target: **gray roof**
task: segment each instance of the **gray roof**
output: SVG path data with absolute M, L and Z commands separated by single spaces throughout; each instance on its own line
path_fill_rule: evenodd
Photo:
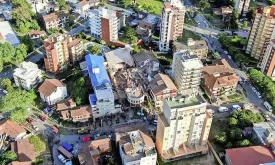
M 154 52 L 151 52 L 143 49 L 138 53 L 134 54 L 133 57 L 138 64 L 140 65 L 145 61 L 148 59 L 151 61 L 154 61 L 159 62 L 158 60 L 153 53 Z
M 154 94 L 158 94 L 158 93 L 168 89 L 177 89 L 173 82 L 172 81 L 167 75 L 160 73 L 159 73 L 153 77 L 155 78 L 150 82 L 149 86 L 151 90 L 152 90 Z
M 116 49 L 107 53 L 105 53 L 105 55 L 108 65 L 113 65 L 121 63 L 124 63 L 130 66 L 134 66 L 134 62 L 132 56 L 130 54 L 130 49 L 128 48 L 120 48 Z

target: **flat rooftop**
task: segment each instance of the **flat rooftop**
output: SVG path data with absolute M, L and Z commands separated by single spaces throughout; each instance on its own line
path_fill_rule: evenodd
M 147 17 L 143 19 L 143 21 L 153 24 L 157 24 L 159 22 L 160 18 L 159 16 L 151 14 L 147 14 L 149 15 Z
M 207 103 L 206 102 L 202 97 L 203 96 L 198 95 L 197 96 L 188 98 L 180 97 L 178 97 L 174 99 L 167 99 L 166 101 L 170 108 L 182 108 L 192 106 L 198 105 L 203 103 Z
M 20 42 L 17 36 L 13 30 L 11 26 L 8 21 L 2 21 L 4 22 L 0 22 L 0 33 L 4 40 L 5 40 L 14 46 L 18 46 L 16 45 L 20 44 Z

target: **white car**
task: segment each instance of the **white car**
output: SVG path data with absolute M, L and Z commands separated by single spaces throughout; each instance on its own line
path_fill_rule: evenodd
M 200 22 L 198 21 L 196 21 L 199 26 L 200 24 Z
M 64 156 L 60 154 L 59 156 L 58 154 L 58 159 L 63 163 L 65 164 L 66 162 L 66 160 Z
M 257 91 L 255 87 L 252 87 L 252 89 L 254 92 L 258 92 Z
M 258 98 L 260 98 L 261 100 L 262 97 L 260 93 L 258 91 L 257 94 Z
M 227 112 L 228 110 L 228 108 L 226 107 L 220 107 L 218 110 L 218 112 Z
M 32 124 L 32 128 L 36 131 L 40 130 L 39 129 L 37 126 L 33 125 Z
M 206 110 L 213 116 L 215 115 L 214 110 L 210 109 Z
M 264 115 L 265 120 L 267 121 L 271 121 L 271 119 L 269 115 Z
M 228 57 L 229 59 L 233 59 L 232 58 L 229 54 Z
M 235 110 L 240 111 L 241 109 L 242 108 L 238 105 L 232 105 L 232 110 Z

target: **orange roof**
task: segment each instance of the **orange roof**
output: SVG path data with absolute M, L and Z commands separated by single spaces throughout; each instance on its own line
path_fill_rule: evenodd
M 39 88 L 38 91 L 44 95 L 45 96 L 49 96 L 59 87 L 65 87 L 65 84 L 60 81 L 57 79 L 46 79 L 43 83 Z
M 4 37 L 0 31 L 0 40 L 4 40 Z
M 8 164 L 11 165 L 31 165 L 33 164 L 29 161 L 30 162 L 24 162 L 14 161 Z
M 231 164 L 232 165 L 259 165 L 259 164 L 275 162 L 275 157 L 268 147 L 264 146 L 249 146 L 251 147 L 236 148 L 228 149 L 224 150 L 226 151 L 227 158 L 228 157 Z
M 83 41 L 81 40 L 77 38 L 77 39 L 72 40 L 72 42 L 69 42 L 67 46 L 70 47 L 76 46 L 77 45 L 81 43 Z
M 26 130 L 18 124 L 9 120 L 6 121 L 0 125 L 0 134 L 5 133 L 12 137 L 12 138 L 16 138 L 19 134 L 26 133 Z
M 73 108 L 77 105 L 76 104 L 73 100 L 72 98 L 68 99 L 67 99 L 61 102 L 57 103 L 56 111 L 66 110 L 72 108 Z
M 96 140 L 92 141 L 89 147 L 92 149 L 97 149 L 101 152 L 100 153 L 108 151 L 112 150 L 111 149 L 111 143 L 109 138 L 105 138 L 105 139 Z
M 35 157 L 36 159 L 33 143 L 32 145 L 29 141 L 29 139 L 22 139 L 17 141 L 13 143 L 12 142 L 11 149 L 12 151 L 16 152 L 18 156 L 18 160 L 21 162 L 27 162 L 35 160 Z
M 71 110 L 70 111 L 71 113 L 71 117 L 74 118 L 80 116 L 89 116 L 89 118 L 92 113 L 91 107 L 89 106 L 82 106 Z
M 57 20 L 65 17 L 69 14 L 68 13 L 67 11 L 60 11 L 46 15 L 43 16 L 44 23 L 45 22 L 57 21 Z
M 41 35 L 45 36 L 46 34 L 46 32 L 42 30 L 43 31 L 36 30 L 32 30 L 28 33 L 30 37 L 31 36 L 36 35 Z

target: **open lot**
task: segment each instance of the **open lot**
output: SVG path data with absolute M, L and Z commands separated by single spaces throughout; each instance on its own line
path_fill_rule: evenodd
M 158 15 L 161 15 L 161 11 L 163 6 L 163 1 L 159 0 L 137 0 L 137 4 L 141 5 L 140 6 L 141 11 L 142 10 L 146 10 L 150 13 Z

